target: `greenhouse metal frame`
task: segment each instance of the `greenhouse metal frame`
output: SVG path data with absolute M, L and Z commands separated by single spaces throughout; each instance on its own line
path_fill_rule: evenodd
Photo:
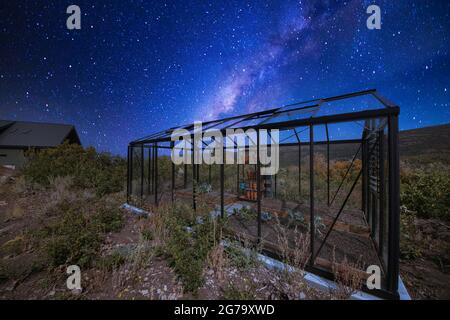
M 244 130 L 253 129 L 257 132 L 256 149 L 260 148 L 259 132 L 264 129 L 268 130 L 277 129 L 287 136 L 280 138 L 280 155 L 285 147 L 298 148 L 298 193 L 302 195 L 302 157 L 309 156 L 309 190 L 308 194 L 309 212 L 310 248 L 310 257 L 305 270 L 333 280 L 333 274 L 327 269 L 317 265 L 316 259 L 334 228 L 337 224 L 350 196 L 358 184 L 361 183 L 361 210 L 370 231 L 370 238 L 373 244 L 383 270 L 383 281 L 381 290 L 366 290 L 370 293 L 385 298 L 399 298 L 398 290 L 399 284 L 399 174 L 398 119 L 400 108 L 380 95 L 375 89 L 371 89 L 327 98 L 314 99 L 267 110 L 202 123 L 204 130 L 217 129 L 225 135 L 227 129 L 231 128 Z M 169 187 L 166 191 L 161 187 L 162 183 L 158 170 L 161 154 L 167 154 L 175 146 L 170 136 L 175 129 L 185 129 L 194 137 L 194 123 L 181 126 L 170 128 L 130 142 L 128 148 L 127 193 L 127 202 L 135 206 L 142 206 L 144 198 L 156 206 L 163 201 L 175 201 L 177 188 L 175 164 L 171 163 Z M 321 242 L 317 242 L 316 228 L 315 167 L 315 148 L 322 148 L 326 155 L 326 206 L 331 206 L 354 165 L 357 154 L 362 166 L 357 173 L 336 214 L 330 222 Z M 336 192 L 330 191 L 330 146 L 352 144 L 358 147 Z M 256 220 L 257 230 L 254 239 L 259 243 L 262 239 L 262 188 L 261 165 L 259 158 L 255 166 L 256 180 Z M 182 188 L 187 188 L 188 179 L 192 179 L 192 207 L 196 207 L 197 202 L 195 189 L 200 179 L 200 166 L 193 164 L 190 172 L 184 164 Z M 222 217 L 226 214 L 225 191 L 225 164 L 220 164 L 218 216 Z M 356 131 L 348 130 L 348 137 L 344 135 L 333 138 L 330 133 L 331 125 L 339 133 L 340 126 L 356 126 Z M 236 189 L 239 194 L 239 178 L 243 173 L 238 164 Z M 275 174 L 272 198 L 276 197 L 277 179 Z M 308 135 L 308 139 L 301 139 L 300 128 Z M 326 129 L 323 134 L 315 133 L 318 127 Z M 307 155 L 302 154 L 302 148 L 310 149 Z M 211 185 L 211 165 L 207 179 Z M 203 148 L 207 147 L 207 143 L 203 142 Z

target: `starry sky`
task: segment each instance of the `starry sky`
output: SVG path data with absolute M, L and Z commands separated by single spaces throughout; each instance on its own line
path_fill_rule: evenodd
M 75 125 L 83 144 L 116 154 L 124 154 L 128 142 L 156 131 L 198 120 L 205 120 L 272 108 L 298 101 L 374 88 L 401 107 L 400 128 L 407 129 L 450 122 L 449 94 L 450 86 L 450 2 L 445 0 L 329 1 L 157 1 L 0 1 L 0 119 L 71 123 Z M 382 30 L 369 30 L 366 26 L 366 7 L 375 3 L 381 8 Z M 66 8 L 73 3 L 81 8 L 81 30 L 67 30 L 66 25 Z

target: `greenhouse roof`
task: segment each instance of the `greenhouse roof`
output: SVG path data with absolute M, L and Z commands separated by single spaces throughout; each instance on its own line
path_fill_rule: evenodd
M 319 124 L 325 124 L 374 118 L 399 113 L 399 108 L 395 105 L 383 97 L 379 95 L 375 89 L 371 89 L 332 97 L 317 99 L 295 103 L 272 109 L 241 115 L 228 117 L 210 121 L 202 122 L 202 130 L 206 130 L 217 129 L 224 133 L 226 129 L 268 129 L 291 130 L 296 134 L 295 128 L 305 126 Z M 194 123 L 184 125 L 170 128 L 133 141 L 131 145 L 171 141 L 171 135 L 174 130 L 183 129 L 187 131 L 189 135 L 194 135 Z

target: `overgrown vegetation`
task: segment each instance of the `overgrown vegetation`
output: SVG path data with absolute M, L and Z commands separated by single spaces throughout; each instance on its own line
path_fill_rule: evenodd
M 197 289 L 203 284 L 203 273 L 208 255 L 220 239 L 221 229 L 221 225 L 216 218 L 215 220 L 208 215 L 198 217 L 193 209 L 185 205 L 176 205 L 170 208 L 160 208 L 164 213 L 160 213 L 153 217 L 155 220 L 152 226 L 152 234 L 160 235 L 160 240 L 165 239 L 161 244 L 159 251 L 168 258 L 170 264 L 183 282 L 185 291 L 196 293 Z
M 409 285 L 410 293 L 416 298 L 436 298 L 448 295 L 448 286 L 445 280 L 449 272 L 450 250 L 449 224 L 450 220 L 450 173 L 448 169 L 450 163 L 448 153 L 438 154 L 421 154 L 403 158 L 400 166 L 401 192 L 400 237 L 401 269 L 405 283 Z M 416 267 L 422 271 L 417 275 L 409 271 Z M 423 276 L 432 274 L 436 277 Z
M 127 257 L 125 255 L 118 251 L 113 251 L 112 253 L 103 257 L 98 258 L 95 262 L 95 266 L 101 270 L 105 271 L 110 272 L 116 269 L 126 262 L 127 261 Z
M 418 258 L 422 256 L 423 249 L 421 244 L 422 240 L 421 234 L 416 226 L 416 214 L 408 209 L 404 206 L 401 207 L 400 224 L 400 241 L 401 255 L 402 259 L 410 260 Z
M 23 170 L 24 178 L 30 183 L 37 184 L 48 187 L 53 179 L 51 178 L 69 176 L 73 177 L 73 185 L 78 188 L 82 189 L 89 188 L 95 189 L 96 195 L 101 196 L 110 193 L 121 191 L 125 183 L 126 177 L 126 163 L 124 159 L 112 156 L 106 153 L 99 153 L 92 147 L 84 149 L 81 145 L 65 143 L 54 148 L 50 148 L 41 150 L 30 150 L 26 154 L 28 160 Z
M 248 221 L 256 219 L 257 215 L 257 214 L 252 208 L 245 206 L 241 207 L 243 208 L 237 209 L 233 209 L 233 214 L 237 216 L 246 221 Z
M 416 212 L 419 217 L 424 218 L 437 218 L 449 222 L 450 220 L 450 172 L 447 166 L 435 165 L 422 168 L 409 169 L 405 168 L 402 172 L 401 177 L 401 201 L 408 209 Z
M 56 267 L 62 265 L 66 265 L 75 264 L 81 267 L 89 267 L 98 255 L 98 251 L 106 233 L 120 230 L 123 223 L 122 215 L 118 208 L 110 206 L 97 206 L 91 211 L 81 203 L 73 203 L 63 202 L 54 209 L 62 213 L 57 216 L 41 229 L 34 233 L 34 238 L 48 259 L 50 265 Z
M 20 234 L 1 245 L 0 255 L 10 257 L 0 262 L 0 278 L 4 280 L 13 280 L 17 285 L 33 273 L 44 272 L 43 280 L 59 275 L 62 267 L 73 264 L 80 266 L 84 270 L 94 267 L 108 271 L 116 268 L 123 263 L 123 258 L 115 253 L 102 257 L 100 250 L 108 233 L 119 231 L 124 223 L 123 214 L 119 208 L 124 199 L 123 194 L 117 193 L 123 190 L 126 164 L 123 159 L 106 154 L 98 153 L 92 148 L 84 149 L 80 146 L 66 143 L 55 148 L 35 151 L 31 150 L 27 152 L 27 163 L 20 175 L 14 176 L 7 187 L 16 201 L 13 212 L 6 215 L 8 220 L 19 221 L 26 217 L 27 223 Z M 54 286 L 54 281 L 50 281 L 51 286 Z
M 257 263 L 256 251 L 248 248 L 244 251 L 241 244 L 233 242 L 227 246 L 225 250 L 227 257 L 231 264 L 241 270 L 251 268 L 256 266 L 258 262 Z

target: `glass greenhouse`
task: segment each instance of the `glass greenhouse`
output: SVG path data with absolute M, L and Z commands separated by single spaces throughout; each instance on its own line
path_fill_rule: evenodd
M 227 218 L 228 236 L 260 246 L 266 255 L 276 258 L 281 258 L 282 245 L 279 234 L 281 225 L 290 250 L 295 250 L 297 233 L 302 232 L 307 238 L 309 256 L 305 270 L 333 280 L 333 267 L 347 262 L 364 273 L 369 265 L 378 265 L 382 273 L 382 290 L 365 290 L 380 297 L 398 298 L 399 274 L 399 192 L 398 107 L 384 98 L 374 89 L 344 95 L 301 102 L 277 108 L 203 123 L 203 130 L 215 129 L 225 135 L 229 129 L 242 129 L 241 133 L 254 129 L 256 136 L 246 136 L 244 146 L 233 139 L 224 139 L 222 156 L 235 158 L 234 164 L 215 164 L 195 163 L 175 164 L 170 159 L 172 149 L 192 159 L 196 149 L 207 149 L 215 140 L 207 137 L 195 148 L 195 141 L 179 152 L 171 136 L 174 130 L 184 130 L 194 141 L 195 125 L 191 124 L 170 128 L 130 142 L 128 148 L 128 169 L 127 200 L 129 204 L 148 210 L 163 203 L 186 202 L 200 211 Z M 262 175 L 261 170 L 266 166 L 258 156 L 255 163 L 250 160 L 247 152 L 253 147 L 258 151 L 263 147 L 259 133 L 278 129 L 279 169 L 275 175 Z M 243 152 L 242 162 L 237 161 L 239 152 Z M 266 146 L 276 142 L 269 138 Z

